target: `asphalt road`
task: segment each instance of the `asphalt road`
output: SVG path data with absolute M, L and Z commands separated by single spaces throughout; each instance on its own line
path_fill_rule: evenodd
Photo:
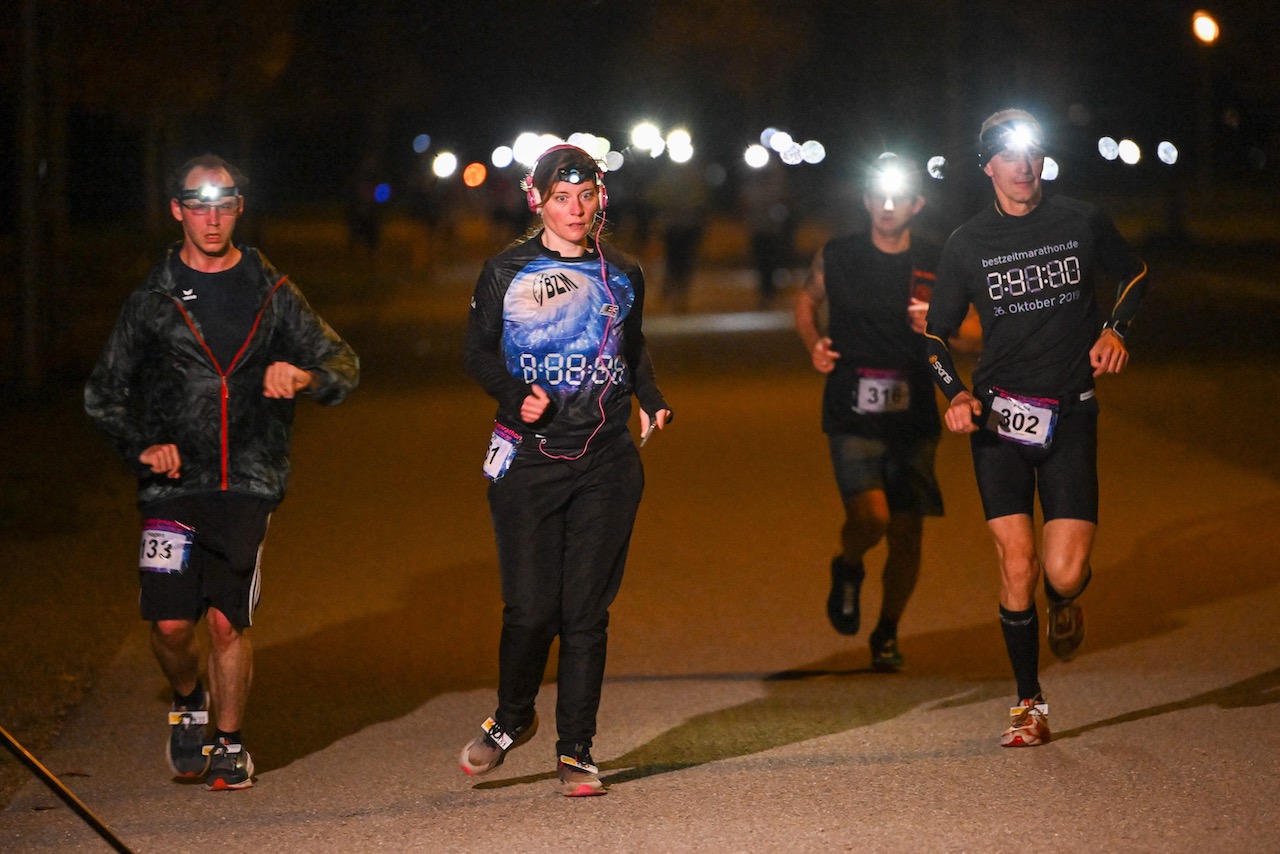
M 259 771 L 253 790 L 217 794 L 169 780 L 162 751 L 166 694 L 138 621 L 121 637 L 58 625 L 58 596 L 85 595 L 65 567 L 82 561 L 128 565 L 136 546 L 124 475 L 94 473 L 94 524 L 41 522 L 5 558 L 29 566 L 48 553 L 49 589 L 36 616 L 11 619 L 10 656 L 54 636 L 99 644 L 103 663 L 41 759 L 135 851 L 563 851 L 980 851 L 1021 847 L 1074 851 L 1276 850 L 1280 796 L 1280 595 L 1275 556 L 1280 549 L 1280 472 L 1268 434 L 1276 414 L 1267 343 L 1278 301 L 1256 276 L 1217 282 L 1175 273 L 1151 299 L 1130 372 L 1101 386 L 1102 517 L 1082 655 L 1070 664 L 1042 660 L 1055 741 L 1039 749 L 999 749 L 1013 688 L 996 621 L 997 570 L 974 490 L 965 441 L 945 437 L 938 462 L 949 514 L 927 525 L 922 581 L 900 629 L 908 670 L 891 676 L 869 671 L 865 637 L 839 637 L 824 619 L 828 561 L 835 548 L 839 509 L 816 416 L 820 383 L 776 315 L 734 315 L 763 329 L 709 332 L 689 321 L 655 319 L 650 332 L 659 375 L 679 417 L 644 448 L 647 484 L 623 589 L 612 614 L 610 658 L 595 752 L 611 790 L 607 798 L 565 799 L 555 792 L 553 727 L 478 782 L 458 771 L 455 756 L 493 706 L 500 608 L 495 557 L 479 465 L 493 406 L 457 375 L 457 330 L 412 294 L 368 314 L 335 312 L 334 321 L 365 355 L 366 384 L 340 409 L 300 408 L 292 492 L 271 525 L 257 622 L 255 687 L 245 734 Z M 0 815 L 0 851 L 105 851 L 106 843 L 34 780 L 18 789 Z M 864 623 L 873 623 L 880 587 L 871 576 L 863 590 Z M 133 606 L 111 590 L 100 605 L 109 623 Z M 544 722 L 554 720 L 555 683 L 547 683 L 538 703 Z

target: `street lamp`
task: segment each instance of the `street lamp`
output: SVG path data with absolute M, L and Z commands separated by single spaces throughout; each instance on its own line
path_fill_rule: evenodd
M 1204 194 L 1211 192 L 1214 119 L 1213 110 L 1211 49 L 1220 36 L 1219 26 L 1215 18 L 1207 11 L 1199 10 L 1192 16 L 1192 32 L 1204 48 L 1198 57 L 1199 71 L 1197 98 L 1197 128 L 1196 139 L 1197 145 L 1196 168 L 1198 189 Z

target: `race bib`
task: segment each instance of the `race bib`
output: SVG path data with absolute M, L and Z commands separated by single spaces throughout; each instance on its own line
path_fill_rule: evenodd
M 1001 415 L 997 433 L 1002 437 L 1012 441 L 1031 446 L 1047 448 L 1051 443 L 1059 411 L 1059 402 L 1055 399 L 1027 397 L 1013 394 L 994 388 L 995 397 L 992 402 L 992 408 Z
M 483 465 L 483 473 L 488 478 L 495 481 L 502 477 L 507 471 L 516 454 L 516 450 L 521 441 L 521 437 L 517 432 L 506 426 L 496 422 L 494 428 Z
M 161 519 L 146 519 L 143 523 L 139 562 L 140 572 L 179 573 L 186 571 L 190 551 L 196 533 L 194 529 L 177 521 Z
M 908 410 L 910 402 L 910 389 L 905 373 L 900 371 L 860 368 L 855 402 L 853 407 L 854 411 L 862 414 L 900 412 Z

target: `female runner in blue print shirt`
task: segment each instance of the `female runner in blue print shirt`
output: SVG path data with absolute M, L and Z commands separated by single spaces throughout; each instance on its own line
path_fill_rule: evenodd
M 500 562 L 504 602 L 497 709 L 460 753 L 460 767 L 471 776 L 487 773 L 500 765 L 507 751 L 529 740 L 537 729 L 535 702 L 554 637 L 559 636 L 557 731 L 558 777 L 565 796 L 586 796 L 606 793 L 591 755 L 606 660 L 608 610 L 620 586 L 633 524 L 643 488 L 643 470 L 628 427 L 633 394 L 639 400 L 641 433 L 663 428 L 673 415 L 656 383 L 642 332 L 644 281 L 638 262 L 599 239 L 608 197 L 599 165 L 586 151 L 564 144 L 545 151 L 523 183 L 530 209 L 542 217 L 535 234 L 487 261 L 474 290 L 463 359 L 470 373 L 499 404 L 484 467 Z

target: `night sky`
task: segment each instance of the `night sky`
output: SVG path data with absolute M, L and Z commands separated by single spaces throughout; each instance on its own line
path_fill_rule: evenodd
M 368 162 L 395 184 L 422 167 L 409 143 L 420 132 L 464 158 L 486 160 L 490 149 L 529 129 L 566 135 L 579 129 L 607 136 L 620 148 L 635 121 L 687 126 L 701 158 L 733 163 L 766 125 L 823 141 L 830 156 L 824 174 L 836 177 L 884 148 L 968 160 L 977 125 L 994 110 L 1015 104 L 1037 112 L 1076 177 L 1097 169 L 1096 137 L 1130 135 L 1150 152 L 1165 137 L 1191 153 L 1199 85 L 1211 87 L 1216 171 L 1222 179 L 1275 182 L 1280 171 L 1280 97 L 1274 71 L 1280 58 L 1270 4 L 1237 0 L 1210 6 L 1222 26 L 1222 40 L 1211 49 L 1200 46 L 1189 31 L 1194 2 L 945 3 L 922 0 L 703 0 L 477 0 L 467 3 L 378 0 L 356 4 L 329 0 L 186 2 L 147 0 L 38 2 L 45 59 L 40 78 L 43 110 L 66 106 L 72 213 L 92 213 L 105 203 L 142 206 L 148 150 L 167 170 L 194 153 L 212 149 L 246 165 L 261 190 L 280 206 L 317 193 L 336 196 L 359 164 Z M 17 126 L 19 3 L 3 12 L 6 57 L 2 107 Z M 14 164 L 18 145 L 10 135 L 2 152 Z

